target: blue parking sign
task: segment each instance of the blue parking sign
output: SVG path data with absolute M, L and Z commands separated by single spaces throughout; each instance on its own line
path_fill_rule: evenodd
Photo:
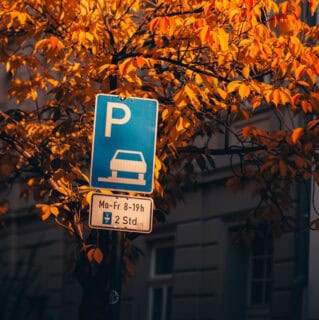
M 90 183 L 92 187 L 106 189 L 138 192 L 145 193 L 151 193 L 153 189 L 153 178 L 157 128 L 158 101 L 153 99 L 135 98 L 124 98 L 114 95 L 99 94 L 96 98 L 94 126 L 91 167 Z

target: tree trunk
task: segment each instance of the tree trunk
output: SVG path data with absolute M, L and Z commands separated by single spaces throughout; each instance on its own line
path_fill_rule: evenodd
M 94 260 L 90 262 L 85 251 L 82 251 L 79 258 L 76 263 L 74 273 L 78 281 L 82 288 L 82 297 L 78 312 L 78 320 L 98 320 L 102 319 L 104 320 L 109 318 L 109 301 L 110 275 L 111 277 L 110 268 L 110 258 L 111 241 L 109 232 L 103 230 L 98 232 L 94 230 L 87 239 L 88 243 L 99 243 L 99 247 L 103 253 L 103 261 L 99 264 Z
M 109 311 L 108 274 L 108 269 L 106 264 L 103 264 L 92 267 L 90 264 L 83 260 L 76 273 L 79 282 L 80 282 L 82 289 L 82 298 L 81 303 L 79 307 L 78 320 L 104 320 L 108 318 Z
M 103 251 L 103 260 L 100 264 L 94 261 L 90 262 L 87 257 L 84 251 L 79 259 L 75 270 L 75 274 L 82 288 L 82 297 L 79 309 L 78 319 L 81 320 L 119 319 L 119 307 L 121 291 L 121 274 L 122 266 L 121 264 L 123 251 L 122 234 L 116 231 L 110 232 L 100 232 L 99 234 L 100 240 L 100 244 L 99 248 Z M 105 246 L 100 246 L 102 242 Z M 109 295 L 112 291 L 113 295 Z

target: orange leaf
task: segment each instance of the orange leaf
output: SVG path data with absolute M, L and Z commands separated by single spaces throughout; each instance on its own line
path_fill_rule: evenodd
M 194 22 L 194 24 L 193 25 L 195 30 L 201 29 L 206 23 L 206 21 L 202 18 L 198 19 Z
M 159 22 L 159 28 L 162 33 L 166 34 L 168 31 L 170 26 L 169 25 L 169 19 L 165 16 L 161 18 Z
M 312 15 L 314 15 L 316 10 L 318 6 L 318 2 L 319 2 L 318 0 L 310 0 L 308 1 L 310 9 Z
M 51 48 L 54 49 L 57 47 L 58 41 L 59 41 L 57 37 L 51 36 L 49 40 L 50 40 Z
M 249 125 L 248 127 L 244 127 L 242 130 L 242 134 L 243 138 L 247 138 L 249 135 L 251 131 L 251 127 Z
M 84 198 L 87 204 L 90 204 L 91 202 L 92 195 L 94 192 L 95 191 L 92 191 L 88 192 L 85 196 L 85 198 Z
M 58 208 L 54 206 L 50 206 L 50 211 L 53 215 L 57 216 L 59 213 L 59 209 Z
M 210 35 L 211 31 L 209 27 L 210 26 L 205 25 L 201 30 L 199 36 L 202 43 L 203 44 L 208 43 L 210 39 Z
M 7 213 L 9 208 L 8 205 L 8 203 L 6 201 L 2 200 L 0 202 L 0 215 L 3 215 Z
M 295 73 L 296 80 L 300 80 L 300 79 L 303 75 L 306 67 L 305 65 L 300 65 L 296 68 Z
M 247 0 L 245 1 L 249 10 L 253 7 L 254 1 L 252 0 Z
M 100 264 L 101 263 L 103 259 L 103 255 L 102 251 L 98 248 L 91 248 L 87 253 L 88 260 L 91 262 L 94 260 L 98 263 Z M 90 246 L 89 244 L 88 248 Z
M 242 71 L 242 73 L 245 79 L 248 79 L 249 78 L 250 70 L 249 66 L 245 66 Z
M 29 187 L 32 187 L 35 183 L 36 180 L 34 178 L 30 178 L 27 183 L 28 188 Z
M 278 106 L 278 105 L 280 102 L 280 93 L 279 89 L 275 89 L 272 94 L 271 96 L 272 100 L 272 102 L 276 105 L 274 106 Z
M 301 107 L 304 113 L 312 112 L 312 107 L 310 103 L 304 100 L 301 102 Z
M 220 28 L 218 34 L 218 36 L 220 44 L 221 50 L 225 51 L 229 49 L 229 35 L 224 29 Z
M 254 110 L 261 105 L 262 101 L 262 97 L 258 96 L 254 96 L 251 100 L 250 102 L 253 110 Z
M 227 92 L 230 93 L 236 91 L 239 87 L 241 83 L 240 81 L 234 81 L 230 82 L 227 86 Z
M 143 66 L 145 63 L 145 59 L 143 57 L 139 56 L 135 58 L 133 63 L 134 65 L 135 66 L 139 68 L 143 67 Z
M 90 249 L 87 253 L 88 260 L 91 262 L 93 261 L 94 253 L 95 249 Z
M 307 125 L 307 129 L 310 130 L 312 130 L 313 129 L 319 125 L 319 119 L 315 119 L 310 121 L 309 121 Z
M 291 136 L 292 140 L 292 141 L 294 144 L 297 143 L 298 140 L 302 137 L 304 133 L 304 129 L 302 128 L 295 128 L 293 131 Z
M 250 93 L 250 87 L 244 83 L 242 83 L 239 87 L 238 94 L 239 92 L 239 95 L 242 99 L 248 97 Z
M 302 94 L 298 93 L 296 94 L 292 97 L 293 104 L 296 105 L 298 101 L 300 98 L 301 96 L 302 98 Z
M 36 204 L 36 208 L 39 208 L 41 211 L 41 220 L 47 220 L 50 216 L 51 215 L 50 206 L 45 204 Z
M 176 124 L 176 128 L 178 132 L 184 130 L 183 119 L 180 117 L 177 122 Z
M 36 44 L 34 48 L 35 53 L 36 52 L 42 47 L 47 44 L 48 40 L 46 39 L 41 39 L 43 40 L 39 40 Z M 51 45 L 52 47 L 52 44 Z
M 101 263 L 103 259 L 103 255 L 102 251 L 98 248 L 97 247 L 94 251 L 94 253 L 93 257 L 95 261 L 99 264 Z
M 153 31 L 155 30 L 159 22 L 159 17 L 152 19 L 150 23 L 150 30 Z

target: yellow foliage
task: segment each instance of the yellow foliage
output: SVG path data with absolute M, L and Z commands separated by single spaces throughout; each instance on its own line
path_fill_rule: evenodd
M 211 135 L 227 133 L 241 147 L 257 147 L 261 149 L 249 159 L 242 153 L 243 161 L 250 160 L 257 164 L 253 173 L 243 166 L 243 171 L 248 172 L 251 178 L 272 180 L 275 174 L 287 181 L 295 176 L 308 178 L 310 163 L 301 159 L 312 158 L 319 134 L 316 122 L 310 122 L 306 128 L 301 127 L 290 131 L 293 119 L 286 120 L 286 114 L 302 116 L 306 114 L 318 115 L 319 109 L 317 81 L 319 74 L 319 36 L 318 26 L 310 26 L 302 20 L 301 6 L 308 6 L 309 11 L 314 15 L 319 0 L 308 1 L 290 0 L 285 1 L 263 0 L 144 1 L 140 0 L 107 1 L 99 0 L 18 0 L 0 2 L 0 64 L 9 76 L 9 97 L 20 110 L 0 111 L 1 156 L 4 152 L 9 158 L 0 162 L 0 171 L 5 180 L 15 170 L 19 172 L 27 171 L 26 189 L 40 202 L 47 200 L 50 204 L 37 204 L 43 221 L 53 215 L 57 221 L 71 231 L 76 216 L 87 209 L 94 191 L 89 186 L 89 172 L 95 97 L 100 93 L 111 93 L 126 97 L 130 96 L 159 99 L 161 107 L 155 164 L 154 196 L 158 206 L 168 207 L 173 204 L 178 182 L 170 173 L 177 171 L 182 162 L 193 160 L 194 155 L 180 152 L 199 140 L 208 139 Z M 249 126 L 257 108 L 270 108 L 282 122 L 282 131 L 269 127 L 270 132 Z M 87 247 L 88 260 L 101 263 L 104 254 L 95 246 Z M 290 160 L 283 157 L 287 152 L 294 153 L 298 149 L 298 158 Z M 242 120 L 245 126 L 239 135 L 235 129 Z M 70 221 L 59 221 L 67 210 Z M 241 184 L 240 178 L 231 180 L 228 184 Z M 108 190 L 100 190 L 104 193 L 113 193 Z
M 36 204 L 36 208 L 40 209 L 41 213 L 40 216 L 42 220 L 47 220 L 51 215 L 52 213 L 55 217 L 56 216 L 59 214 L 59 210 L 56 206 L 52 205 L 40 204 Z

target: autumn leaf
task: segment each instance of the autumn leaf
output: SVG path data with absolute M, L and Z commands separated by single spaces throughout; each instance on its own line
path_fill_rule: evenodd
M 317 127 L 318 127 L 319 123 L 319 119 L 315 119 L 310 121 L 307 123 L 307 128 L 308 130 L 312 130 Z
M 153 18 L 150 22 L 149 26 L 150 30 L 154 32 L 156 28 L 159 23 L 160 19 L 159 17 L 155 17 L 157 18 Z
M 30 178 L 27 183 L 28 187 L 32 187 L 34 184 L 36 180 L 35 178 Z
M 183 131 L 185 129 L 184 125 L 184 121 L 182 117 L 180 117 L 177 122 L 176 124 L 176 128 L 178 132 L 181 131 Z
M 306 68 L 306 66 L 304 65 L 299 65 L 295 70 L 295 74 L 296 80 L 300 80 L 300 79 L 304 73 L 304 72 Z
M 40 216 L 43 221 L 48 219 L 50 217 L 51 213 L 50 207 L 49 205 L 41 204 L 36 204 L 36 208 L 40 209 L 41 210 L 41 214 Z
M 246 126 L 248 127 L 244 127 L 242 130 L 242 135 L 244 139 L 248 138 L 252 129 L 250 126 Z
M 102 249 L 96 248 L 94 252 L 94 256 L 93 256 L 95 261 L 100 264 L 102 262 L 103 258 L 103 254 L 101 250 Z
M 51 36 L 49 40 L 50 42 L 51 48 L 54 49 L 57 47 L 58 41 L 59 41 L 57 37 Z
M 245 0 L 247 6 L 249 10 L 253 7 L 254 1 L 255 0 Z
M 247 66 L 245 66 L 242 71 L 242 73 L 245 79 L 248 79 L 249 77 L 250 72 L 250 68 L 249 65 Z
M 253 111 L 254 110 L 262 105 L 262 102 L 263 100 L 261 96 L 253 96 L 250 101 Z
M 312 108 L 311 104 L 307 101 L 306 100 L 302 100 L 301 103 L 301 107 L 304 113 L 308 113 L 312 112 Z
M 308 1 L 309 5 L 311 14 L 314 15 L 318 6 L 319 2 L 319 0 L 310 0 Z
M 156 179 L 158 179 L 160 174 L 160 172 L 162 168 L 162 164 L 159 158 L 156 155 L 155 160 L 155 171 L 154 175 Z
M 35 207 L 39 209 L 40 209 L 41 213 L 40 216 L 42 220 L 47 220 L 51 215 L 52 213 L 54 216 L 58 216 L 59 215 L 59 211 L 58 207 L 54 205 L 40 204 L 36 204 Z
M 189 85 L 185 85 L 184 89 L 192 104 L 195 108 L 195 109 L 199 109 L 200 107 L 200 102 L 197 96 L 197 91 L 196 93 L 193 87 Z
M 145 59 L 142 57 L 140 56 L 135 58 L 133 63 L 134 63 L 135 66 L 139 68 L 143 67 L 143 66 L 145 63 Z
M 50 206 L 50 210 L 51 214 L 55 215 L 56 217 L 59 213 L 59 209 L 58 208 L 54 206 Z
M 48 39 L 41 39 L 43 40 L 39 40 L 36 44 L 34 48 L 34 52 L 37 52 L 40 48 L 44 46 L 48 43 Z
M 220 28 L 218 32 L 218 35 L 220 43 L 221 50 L 226 51 L 229 49 L 229 44 L 228 46 L 229 39 L 229 35 L 224 29 Z
M 0 198 L 0 216 L 6 214 L 8 212 L 9 208 L 9 203 L 7 199 Z
M 89 250 L 88 249 L 87 256 L 89 261 L 92 262 L 93 262 L 94 259 L 99 265 L 103 260 L 103 254 L 101 250 L 101 249 L 97 248 L 93 248 Z
M 201 30 L 199 34 L 199 38 L 200 38 L 202 43 L 205 44 L 210 42 L 212 38 L 211 37 L 211 31 L 209 26 L 207 25 L 205 25 Z
M 88 259 L 91 263 L 93 261 L 94 257 L 95 248 L 93 248 L 91 249 L 87 252 L 87 254 Z
M 85 199 L 87 205 L 91 203 L 91 199 L 94 192 L 95 191 L 91 191 L 86 194 L 84 199 Z
M 235 91 L 240 87 L 241 83 L 240 81 L 234 81 L 230 82 L 227 86 L 227 92 L 230 93 L 234 92 Z
M 291 135 L 292 141 L 295 145 L 297 143 L 304 134 L 304 129 L 302 128 L 295 128 L 292 133 Z
M 247 98 L 250 94 L 250 87 L 244 83 L 241 83 L 238 90 L 239 95 L 242 99 Z

